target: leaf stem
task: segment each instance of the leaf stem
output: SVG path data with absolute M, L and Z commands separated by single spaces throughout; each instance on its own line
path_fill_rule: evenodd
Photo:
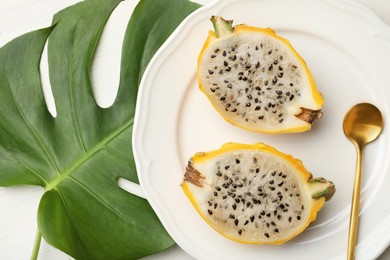
M 31 257 L 31 260 L 37 260 L 38 255 L 41 242 L 41 240 L 42 236 L 40 231 L 38 227 L 37 229 L 33 250 Z

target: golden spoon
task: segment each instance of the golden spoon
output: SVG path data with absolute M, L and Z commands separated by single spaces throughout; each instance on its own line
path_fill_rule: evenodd
M 355 177 L 352 201 L 350 221 L 348 247 L 348 260 L 354 260 L 354 252 L 357 239 L 358 227 L 358 218 L 360 203 L 360 198 L 362 163 L 362 152 L 365 145 L 375 140 L 381 133 L 383 126 L 383 121 L 381 113 L 378 108 L 371 104 L 367 103 L 361 103 L 352 107 L 345 116 L 343 124 L 343 129 L 345 134 L 351 142 L 355 145 L 357 152 L 356 173 Z

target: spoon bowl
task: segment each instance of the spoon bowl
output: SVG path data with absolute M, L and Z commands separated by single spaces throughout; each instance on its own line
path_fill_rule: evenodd
M 344 119 L 343 128 L 345 135 L 354 143 L 364 146 L 369 143 L 375 140 L 380 134 L 382 130 L 383 126 L 383 119 L 381 113 L 377 107 L 371 104 L 367 103 L 361 103 L 352 107 L 347 113 Z
M 380 134 L 383 128 L 383 119 L 381 113 L 377 107 L 368 103 L 359 103 L 351 108 L 347 113 L 344 119 L 343 126 L 344 133 L 351 142 L 355 145 L 357 153 L 356 172 L 352 200 L 350 221 L 349 234 L 347 258 L 349 260 L 353 260 L 358 230 L 358 219 L 360 204 L 361 174 L 362 176 L 362 156 L 363 148 L 369 143 L 375 140 Z

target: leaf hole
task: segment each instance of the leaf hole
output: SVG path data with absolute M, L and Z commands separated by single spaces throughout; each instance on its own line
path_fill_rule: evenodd
M 120 78 L 121 52 L 125 33 L 128 22 L 137 2 L 135 1 L 122 1 L 112 13 L 105 26 L 96 49 L 91 66 L 91 82 L 94 95 L 97 105 L 103 108 L 109 107 L 114 103 L 118 90 Z
M 40 62 L 40 76 L 42 88 L 43 93 L 45 102 L 48 110 L 51 115 L 55 118 L 57 115 L 56 107 L 55 103 L 50 82 L 49 74 L 48 53 L 48 40 L 47 40 L 44 47 L 41 57 Z

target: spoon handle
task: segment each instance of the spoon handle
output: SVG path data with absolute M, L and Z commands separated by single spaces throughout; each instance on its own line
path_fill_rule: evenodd
M 362 174 L 362 153 L 363 147 L 356 145 L 357 152 L 356 171 L 354 183 L 351 210 L 350 220 L 349 233 L 348 247 L 348 251 L 347 260 L 354 260 L 354 253 L 357 240 L 359 215 L 360 201 L 361 180 Z

